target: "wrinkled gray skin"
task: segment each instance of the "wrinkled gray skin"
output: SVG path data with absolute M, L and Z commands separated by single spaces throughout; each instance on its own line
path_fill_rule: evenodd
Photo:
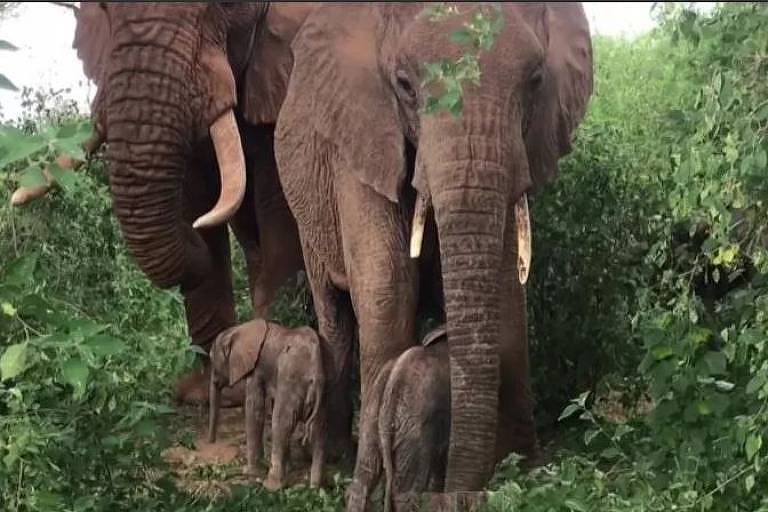
M 213 443 L 216 438 L 222 387 L 234 385 L 244 379 L 246 383 L 245 414 L 248 472 L 255 476 L 258 460 L 263 452 L 263 431 L 266 414 L 266 404 L 272 403 L 271 447 L 270 468 L 265 487 L 271 490 L 281 489 L 284 484 L 287 454 L 292 433 L 300 421 L 305 423 L 304 443 L 312 442 L 312 463 L 310 473 L 310 486 L 317 487 L 321 485 L 324 460 L 324 436 L 325 414 L 323 407 L 324 376 L 321 343 L 314 330 L 307 327 L 288 329 L 277 324 L 256 319 L 224 331 L 214 341 L 211 351 L 210 411 L 209 440 Z
M 558 159 L 569 152 L 572 133 L 582 118 L 592 89 L 592 51 L 588 22 L 579 3 L 500 3 L 505 22 L 491 49 L 479 56 L 480 84 L 464 83 L 462 116 L 441 112 L 427 115 L 423 109 L 429 96 L 441 92 L 439 88 L 423 88 L 425 64 L 458 59 L 468 50 L 448 37 L 472 19 L 478 4 L 456 3 L 459 13 L 437 22 L 422 14 L 426 3 L 349 3 L 324 3 L 308 15 L 291 44 L 294 60 L 290 81 L 275 129 L 275 152 L 281 184 L 297 223 L 320 332 L 332 355 L 328 372 L 331 421 L 349 421 L 348 395 L 354 339 L 359 339 L 361 396 L 357 458 L 353 480 L 347 491 L 347 510 L 364 510 L 382 471 L 377 418 L 388 366 L 415 342 L 416 316 L 424 300 L 424 260 L 413 260 L 408 249 L 416 196 L 432 206 L 425 231 L 434 233 L 438 270 L 448 334 L 451 388 L 451 425 L 445 492 L 481 491 L 491 476 L 497 463 L 513 450 L 535 461 L 539 454 L 530 381 L 524 288 L 519 281 L 515 206 L 528 193 L 556 178 Z
M 444 327 L 440 327 L 426 336 L 421 345 L 410 348 L 395 361 L 386 384 L 379 413 L 379 431 L 383 463 L 386 479 L 385 510 L 389 511 L 399 495 L 407 493 L 442 492 L 444 488 L 450 425 L 450 383 L 448 346 Z

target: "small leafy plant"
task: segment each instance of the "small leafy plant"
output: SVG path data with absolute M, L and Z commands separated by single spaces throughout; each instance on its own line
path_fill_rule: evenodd
M 465 83 L 480 84 L 481 71 L 479 62 L 480 54 L 491 49 L 497 36 L 503 27 L 504 19 L 500 5 L 494 3 L 490 5 L 483 4 L 475 8 L 470 21 L 464 23 L 462 28 L 450 33 L 448 37 L 450 42 L 467 48 L 465 53 L 457 60 L 443 59 L 438 62 L 424 64 L 425 75 L 421 88 L 437 88 L 441 90 L 440 96 L 427 95 L 424 106 L 425 113 L 434 113 L 444 109 L 456 116 L 460 115 L 463 107 L 463 87 Z M 455 5 L 448 5 L 442 1 L 426 8 L 421 14 L 436 23 L 460 15 L 459 8 Z

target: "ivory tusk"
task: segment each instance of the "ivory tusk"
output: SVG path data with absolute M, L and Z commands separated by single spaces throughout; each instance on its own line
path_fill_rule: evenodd
M 427 213 L 428 209 L 428 201 L 420 194 L 418 194 L 414 211 L 411 234 L 410 245 L 410 257 L 415 259 L 420 257 Z
M 244 197 L 246 184 L 245 160 L 237 124 L 233 111 L 229 110 L 217 119 L 211 126 L 209 131 L 214 146 L 221 178 L 221 192 L 218 200 L 213 209 L 197 219 L 193 224 L 194 228 L 212 227 L 222 224 L 231 218 L 240 206 Z
M 532 241 L 530 220 L 527 196 L 524 194 L 515 206 L 514 210 L 515 214 L 516 230 L 517 235 L 518 275 L 520 283 L 525 284 L 528 279 L 531 267 L 532 251 Z

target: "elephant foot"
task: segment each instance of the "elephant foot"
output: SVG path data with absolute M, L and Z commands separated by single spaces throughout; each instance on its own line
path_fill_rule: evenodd
M 348 486 L 345 493 L 346 503 L 346 512 L 366 512 L 368 497 L 367 493 L 359 481 L 353 480 Z
M 194 370 L 180 377 L 176 383 L 175 396 L 176 403 L 180 405 L 192 405 L 207 404 L 209 400 L 210 367 L 207 363 L 202 369 Z M 242 380 L 232 387 L 226 387 L 222 389 L 222 397 L 221 406 L 226 408 L 243 406 L 245 399 L 245 382 Z
M 282 479 L 277 478 L 271 475 L 269 475 L 264 483 L 264 487 L 268 490 L 274 492 L 278 491 L 282 489 L 284 485 Z
M 474 512 L 482 510 L 487 502 L 487 496 L 485 492 L 482 491 L 478 492 L 427 493 L 403 493 L 394 497 L 394 507 L 395 512 L 417 512 L 421 511 L 438 512 Z

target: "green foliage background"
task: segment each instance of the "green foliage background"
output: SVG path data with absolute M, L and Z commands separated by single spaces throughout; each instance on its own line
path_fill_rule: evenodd
M 559 181 L 534 200 L 534 262 L 528 292 L 538 420 L 551 462 L 525 475 L 512 458 L 500 468 L 492 486 L 490 509 L 532 511 L 768 510 L 764 444 L 768 419 L 768 294 L 766 288 L 766 216 L 768 100 L 768 6 L 754 1 L 722 5 L 704 17 L 682 4 L 661 6 L 659 29 L 633 41 L 595 37 L 595 93 L 571 155 L 564 160 Z M 39 183 L 39 167 L 61 151 L 73 151 L 88 126 L 73 109 L 46 108 L 49 96 L 28 93 L 27 120 L 0 133 L 0 404 L 0 509 L 9 511 L 206 510 L 340 510 L 344 477 L 321 493 L 300 488 L 273 495 L 256 488 L 237 488 L 230 496 L 213 499 L 190 494 L 176 487 L 159 452 L 175 441 L 178 417 L 170 402 L 170 382 L 193 363 L 178 293 L 155 290 L 128 259 L 111 208 L 103 162 L 96 157 L 84 170 L 62 176 L 52 194 L 18 210 L 7 205 L 17 182 Z M 304 285 L 282 295 L 274 312 L 278 321 L 294 325 L 313 321 Z M 442 64 L 432 77 L 457 94 L 437 106 L 453 111 L 460 107 L 460 81 Z M 241 316 L 247 313 L 244 275 L 236 274 Z

